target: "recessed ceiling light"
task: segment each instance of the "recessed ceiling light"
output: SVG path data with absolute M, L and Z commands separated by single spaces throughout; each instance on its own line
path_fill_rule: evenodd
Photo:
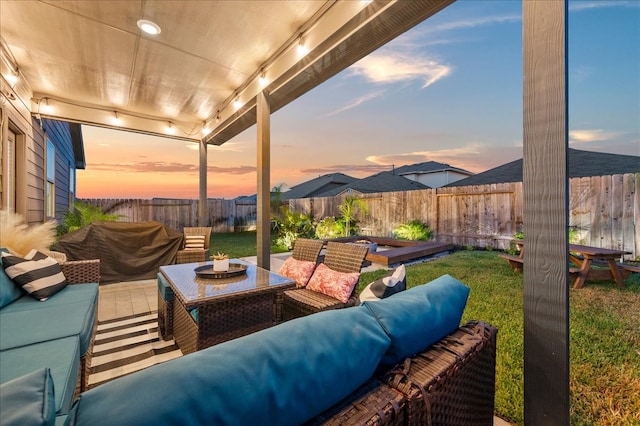
M 142 19 L 137 21 L 137 26 L 144 32 L 151 35 L 156 35 L 160 33 L 161 32 L 161 28 L 155 23 L 151 21 Z

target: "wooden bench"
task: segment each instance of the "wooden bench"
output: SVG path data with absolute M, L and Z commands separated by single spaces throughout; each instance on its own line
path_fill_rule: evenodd
M 454 248 L 453 244 L 440 243 L 436 242 L 427 242 L 393 248 L 388 250 L 381 250 L 367 254 L 366 260 L 380 264 L 388 267 L 395 264 L 416 259 L 451 250 Z
M 622 263 L 615 263 L 621 270 L 621 274 L 624 279 L 627 279 L 633 272 L 640 273 L 640 265 L 633 265 Z M 589 277 L 593 280 L 606 279 L 611 279 L 608 274 L 608 270 L 601 270 L 603 271 L 591 269 L 589 273 Z M 606 261 L 596 260 L 592 260 L 592 266 L 608 267 L 608 263 Z

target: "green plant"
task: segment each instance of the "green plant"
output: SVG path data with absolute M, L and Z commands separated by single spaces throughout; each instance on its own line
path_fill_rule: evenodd
M 432 238 L 433 233 L 432 232 L 428 225 L 417 219 L 411 221 L 407 223 L 396 226 L 392 232 L 397 238 L 409 240 L 419 240 L 426 241 Z
M 337 206 L 341 216 L 340 219 L 344 225 L 344 236 L 350 236 L 357 233 L 357 220 L 355 216 L 358 212 L 367 213 L 367 207 L 363 199 L 356 196 L 348 195 L 345 199 L 343 203 Z
M 287 205 L 280 206 L 280 212 L 276 215 L 272 215 L 272 230 L 274 234 L 275 241 L 275 245 L 284 248 L 291 249 L 295 240 L 300 237 L 311 237 L 313 234 L 313 225 L 311 217 L 302 213 L 291 211 Z
M 344 222 L 337 220 L 333 217 L 326 217 L 316 224 L 315 231 L 315 236 L 320 239 L 326 239 L 339 237 L 345 235 L 345 231 Z
M 76 201 L 73 208 L 66 213 L 62 224 L 57 227 L 57 232 L 59 236 L 77 230 L 94 222 L 107 221 L 116 221 L 124 215 L 108 214 L 102 211 L 100 208 L 81 201 Z
M 520 240 L 524 240 L 524 233 L 522 232 L 516 232 L 513 236 L 514 239 Z

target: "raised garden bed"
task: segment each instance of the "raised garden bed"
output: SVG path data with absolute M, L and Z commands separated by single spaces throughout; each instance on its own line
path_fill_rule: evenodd
M 440 253 L 452 250 L 454 248 L 453 244 L 430 241 L 416 241 L 400 240 L 392 238 L 368 236 L 367 237 L 357 236 L 326 240 L 329 241 L 348 242 L 355 243 L 356 241 L 365 240 L 377 244 L 378 249 L 374 252 L 370 251 L 366 256 L 366 260 L 389 267 L 393 265 L 410 261 Z

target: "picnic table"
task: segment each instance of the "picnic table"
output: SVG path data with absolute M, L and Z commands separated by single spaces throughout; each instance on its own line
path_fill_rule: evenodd
M 577 289 L 582 288 L 587 280 L 615 280 L 618 287 L 624 287 L 624 279 L 629 276 L 631 272 L 640 272 L 640 266 L 630 265 L 617 262 L 625 256 L 632 253 L 628 251 L 573 244 L 569 244 L 569 255 L 570 261 L 577 267 L 569 267 L 569 274 L 574 281 L 573 288 Z M 524 241 L 518 240 L 514 242 L 519 248 L 520 251 L 518 256 L 506 254 L 500 254 L 500 257 L 507 259 L 515 271 L 521 271 L 524 261 Z M 594 269 L 593 266 L 607 266 L 609 269 Z

